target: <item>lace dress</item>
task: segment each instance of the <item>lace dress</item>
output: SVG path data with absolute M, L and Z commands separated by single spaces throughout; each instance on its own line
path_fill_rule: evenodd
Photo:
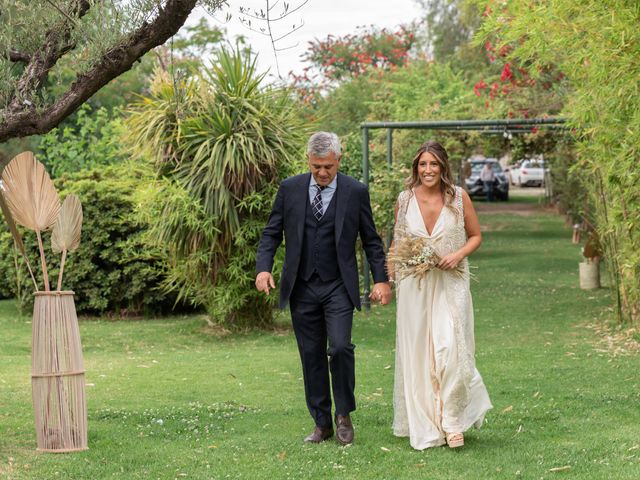
M 396 436 L 409 437 L 411 446 L 419 450 L 444 444 L 446 433 L 464 432 L 473 426 L 478 428 L 482 425 L 485 413 L 492 408 L 487 391 L 475 366 L 474 353 L 473 313 L 468 274 L 468 264 L 465 257 L 462 265 L 467 275 L 461 277 L 439 269 L 433 269 L 419 282 L 416 277 L 408 276 L 397 280 L 397 325 L 393 431 Z M 441 257 L 457 250 L 466 243 L 463 215 L 462 190 L 456 186 L 456 195 L 452 207 L 444 206 L 430 235 L 426 228 L 415 195 L 410 191 L 402 191 L 398 199 L 399 207 L 395 233 L 396 243 L 405 235 L 425 237 Z

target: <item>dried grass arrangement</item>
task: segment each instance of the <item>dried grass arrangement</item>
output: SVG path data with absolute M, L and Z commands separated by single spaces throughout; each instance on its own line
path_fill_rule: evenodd
M 441 258 L 434 247 L 433 242 L 426 238 L 412 235 L 405 234 L 395 241 L 393 250 L 390 250 L 388 256 L 388 262 L 393 265 L 393 270 L 397 280 L 410 276 L 416 277 L 420 282 L 427 274 L 430 271 L 437 268 Z M 464 278 L 471 275 L 460 263 L 456 268 L 450 271 L 451 274 Z
M 87 415 L 83 359 L 79 330 L 72 291 L 61 291 L 65 260 L 68 252 L 79 247 L 82 219 L 82 209 L 77 196 L 69 195 L 61 207 L 59 197 L 54 185 L 44 167 L 31 152 L 23 152 L 12 159 L 2 173 L 2 186 L 0 193 L 0 206 L 16 244 L 28 267 L 36 291 L 32 327 L 32 393 L 38 450 L 57 453 L 87 450 Z M 38 284 L 26 254 L 22 238 L 16 223 L 34 231 L 38 242 L 44 291 L 38 290 Z M 52 229 L 52 250 L 62 255 L 56 290 L 51 292 L 42 237 L 42 233 Z

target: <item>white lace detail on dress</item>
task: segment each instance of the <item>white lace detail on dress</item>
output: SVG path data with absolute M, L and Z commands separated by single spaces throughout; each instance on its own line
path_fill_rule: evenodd
M 475 365 L 474 357 L 473 326 L 468 320 L 473 319 L 468 272 L 468 261 L 466 257 L 461 263 L 467 275 L 463 277 L 452 275 L 446 275 L 446 295 L 453 318 L 453 323 L 458 356 L 458 369 L 457 382 L 451 395 L 451 400 L 461 413 L 469 403 L 469 385 L 474 373 Z M 461 187 L 456 187 L 456 195 L 454 201 L 457 212 L 456 222 L 449 225 L 447 232 L 443 240 L 446 245 L 445 249 L 450 253 L 458 250 L 464 246 L 467 240 L 464 222 L 464 217 L 462 197 L 462 191 Z

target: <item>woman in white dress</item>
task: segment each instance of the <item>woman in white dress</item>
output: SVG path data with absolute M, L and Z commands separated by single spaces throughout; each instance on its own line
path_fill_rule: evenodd
M 487 391 L 475 366 L 474 353 L 473 312 L 469 284 L 468 256 L 480 246 L 481 238 L 479 223 L 469 196 L 464 190 L 454 185 L 446 151 L 439 143 L 430 141 L 421 146 L 413 160 L 411 177 L 407 181 L 407 189 L 400 193 L 396 207 L 396 224 L 389 265 L 391 277 L 395 277 L 397 301 L 397 327 L 393 431 L 396 436 L 409 437 L 411 446 L 418 450 L 446 444 L 453 448 L 464 445 L 463 432 L 474 426 L 478 428 L 482 425 L 485 413 L 492 408 Z M 430 252 L 432 268 L 418 270 L 398 259 L 399 251 L 417 242 Z

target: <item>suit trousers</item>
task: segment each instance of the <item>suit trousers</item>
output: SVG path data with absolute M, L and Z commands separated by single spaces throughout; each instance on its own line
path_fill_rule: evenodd
M 336 414 L 347 415 L 355 409 L 355 359 L 354 352 L 355 346 L 351 342 L 351 334 L 354 308 L 344 285 L 341 279 L 323 281 L 316 273 L 307 281 L 297 279 L 289 301 L 293 327 L 297 342 L 302 364 L 306 401 L 309 411 L 317 426 L 325 428 L 333 425 L 331 413 L 332 406 L 330 384 L 332 388 Z

